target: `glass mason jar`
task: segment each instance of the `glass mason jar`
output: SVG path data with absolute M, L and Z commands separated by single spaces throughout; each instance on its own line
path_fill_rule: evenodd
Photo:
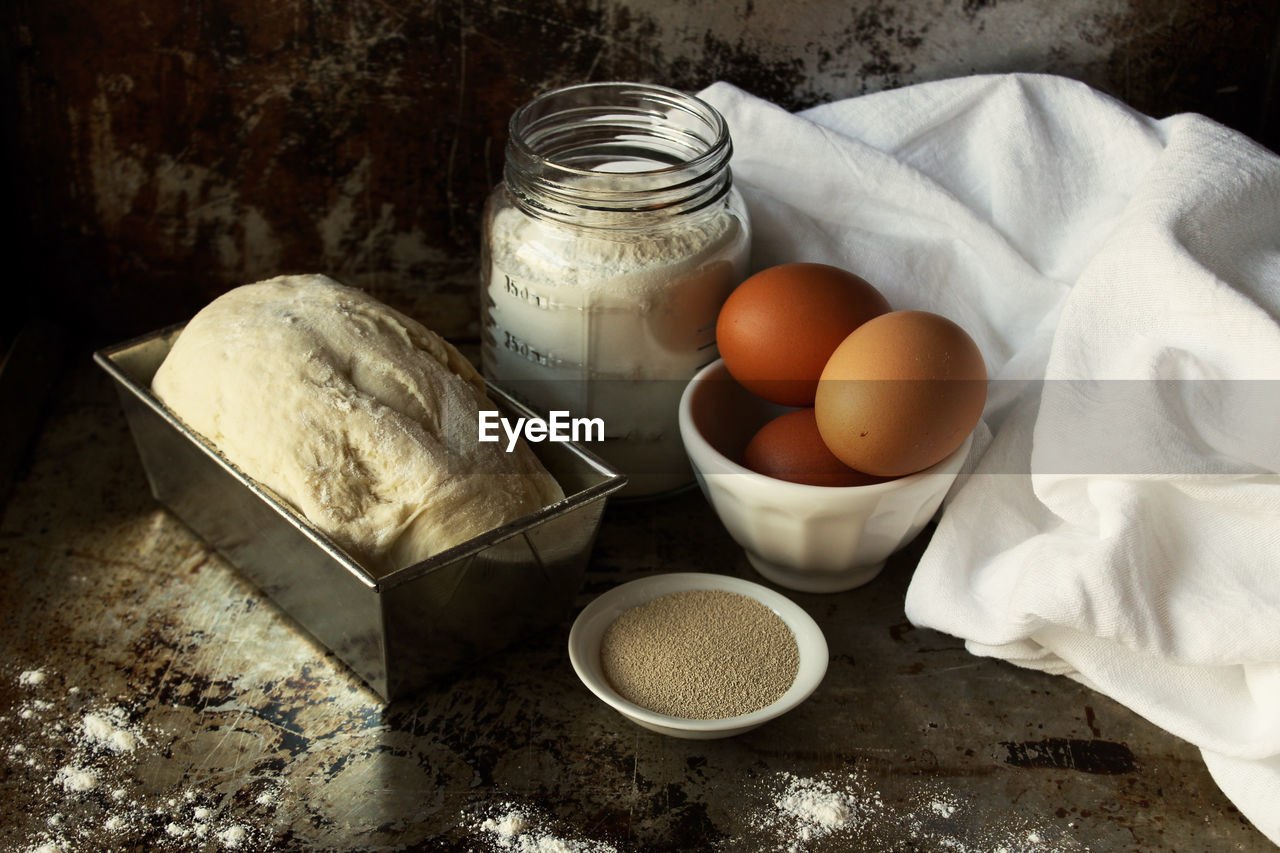
M 688 378 L 718 356 L 713 333 L 721 304 L 746 275 L 751 232 L 744 204 L 732 184 L 729 162 L 733 146 L 722 115 L 699 99 L 666 87 L 618 82 L 571 86 L 541 95 L 517 110 L 511 118 L 503 182 L 489 195 L 484 218 L 481 294 L 483 373 L 545 416 L 563 410 L 572 419 L 600 419 L 605 441 L 586 445 L 630 476 L 624 496 L 656 495 L 680 488 L 693 480 L 678 430 L 678 402 Z

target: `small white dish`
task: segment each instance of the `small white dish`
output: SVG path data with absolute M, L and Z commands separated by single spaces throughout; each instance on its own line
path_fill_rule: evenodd
M 914 474 L 865 486 L 829 487 L 798 484 L 769 477 L 747 469 L 737 462 L 758 428 L 788 409 L 754 396 L 734 380 L 720 359 L 695 374 L 682 395 L 679 413 L 680 432 L 700 487 L 733 539 L 744 548 L 749 562 L 762 576 L 779 585 L 804 592 L 835 593 L 865 584 L 878 575 L 888 557 L 914 539 L 934 515 L 967 457 L 973 438 L 971 433 L 957 450 L 930 468 Z
M 744 579 L 708 573 L 671 573 L 657 575 L 626 583 L 605 592 L 586 606 L 573 623 L 568 642 L 570 660 L 580 679 L 596 696 L 639 725 L 656 732 L 686 739 L 716 739 L 744 733 L 795 708 L 815 690 L 825 675 L 828 662 L 828 649 L 822 630 L 803 609 L 780 593 Z M 655 712 L 626 700 L 613 689 L 604 674 L 600 658 L 601 643 L 605 631 L 626 610 L 669 594 L 689 590 L 723 590 L 747 596 L 763 604 L 781 618 L 795 636 L 799 655 L 799 665 L 796 677 L 789 689 L 775 702 L 754 712 L 725 719 L 688 719 Z

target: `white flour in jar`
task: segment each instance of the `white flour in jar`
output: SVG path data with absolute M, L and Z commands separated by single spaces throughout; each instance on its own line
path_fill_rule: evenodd
M 487 240 L 490 268 L 487 280 L 484 372 L 540 410 L 565 409 L 578 416 L 603 418 L 607 444 L 593 449 L 634 477 L 644 471 L 651 479 L 632 491 L 652 493 L 681 485 L 691 479 L 678 433 L 677 410 L 682 387 L 700 367 L 715 359 L 714 326 L 721 303 L 746 274 L 748 239 L 738 217 L 722 209 L 644 230 L 569 227 L 532 218 L 512 207 L 495 214 Z

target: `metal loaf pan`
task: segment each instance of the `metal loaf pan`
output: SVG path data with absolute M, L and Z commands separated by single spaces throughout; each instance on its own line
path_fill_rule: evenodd
M 235 566 L 308 633 L 331 650 L 386 701 L 408 694 L 429 680 L 567 618 L 578 591 L 608 495 L 624 486 L 626 477 L 574 444 L 546 442 L 530 446 L 566 492 L 563 500 L 404 569 L 376 576 L 349 556 L 296 511 L 251 480 L 166 409 L 150 391 L 151 380 L 182 328 L 175 326 L 95 353 L 95 362 L 113 377 L 154 497 Z M 490 385 L 490 397 L 506 415 L 527 416 L 531 413 L 499 388 Z

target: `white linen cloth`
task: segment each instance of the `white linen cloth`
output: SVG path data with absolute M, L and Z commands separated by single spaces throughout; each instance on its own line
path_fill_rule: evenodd
M 922 308 L 946 315 L 967 329 L 980 346 L 994 382 L 967 476 L 957 482 L 911 583 L 905 604 L 910 621 L 964 638 L 971 652 L 1078 679 L 1198 747 L 1221 790 L 1275 843 L 1280 840 L 1280 380 L 1280 159 L 1241 135 L 1195 114 L 1153 120 L 1078 82 L 1045 75 L 998 75 L 929 83 L 827 104 L 794 115 L 721 82 L 701 94 L 728 119 L 735 146 L 733 172 L 753 218 L 755 268 L 791 261 L 822 261 L 853 270 L 881 288 L 895 309 Z

